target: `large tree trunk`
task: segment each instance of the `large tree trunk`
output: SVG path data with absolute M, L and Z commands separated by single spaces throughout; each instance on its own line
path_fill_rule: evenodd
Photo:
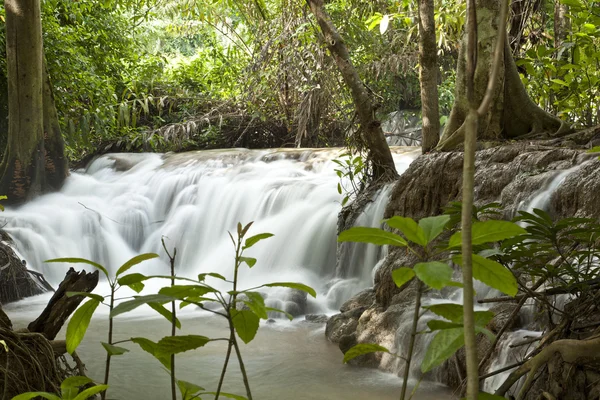
M 48 79 L 44 71 L 40 4 L 39 0 L 6 0 L 6 39 L 8 90 L 8 134 L 6 148 L 0 169 L 0 193 L 7 195 L 9 203 L 18 204 L 46 191 L 60 187 L 67 174 L 67 165 L 64 156 L 64 148 Z
M 332 23 L 328 15 L 324 9 L 322 0 L 307 0 L 310 7 L 320 27 L 329 50 L 336 63 L 343 78 L 351 93 L 360 124 L 362 138 L 369 152 L 369 160 L 372 165 L 373 173 L 372 180 L 380 182 L 390 181 L 398 177 L 392 155 L 381 128 L 381 123 L 375 118 L 376 108 L 369 93 L 360 78 L 350 59 L 350 56 L 343 40 Z
M 478 140 L 488 140 L 512 139 L 532 134 L 547 132 L 553 135 L 565 133 L 570 130 L 569 126 L 556 117 L 548 113 L 533 103 L 527 94 L 521 81 L 507 41 L 505 41 L 504 64 L 500 66 L 500 77 L 494 96 L 495 102 L 487 113 L 479 119 Z M 474 100 L 478 105 L 483 97 L 487 86 L 492 60 L 493 44 L 498 34 L 506 34 L 498 32 L 499 0 L 477 0 L 477 25 L 478 29 L 477 62 L 474 85 Z M 437 149 L 444 151 L 455 149 L 462 143 L 464 136 L 464 124 L 468 111 L 468 102 L 466 96 L 466 76 L 465 72 L 466 38 L 466 33 L 460 48 L 457 68 L 456 91 L 456 99 L 449 119 Z
M 423 124 L 422 131 L 422 153 L 430 152 L 438 144 L 440 127 L 439 118 L 439 103 L 437 81 L 438 83 L 438 73 L 436 39 L 434 13 L 434 4 L 433 0 L 419 0 L 418 4 L 419 8 L 419 52 L 422 117 Z

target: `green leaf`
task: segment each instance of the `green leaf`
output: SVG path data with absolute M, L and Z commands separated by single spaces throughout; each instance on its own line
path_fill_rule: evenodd
M 477 398 L 479 400 L 506 400 L 506 398 L 502 396 L 495 395 L 484 392 L 479 392 Z M 467 400 L 464 398 L 460 400 Z
M 410 268 L 406 267 L 402 267 L 392 271 L 392 277 L 394 282 L 398 288 L 402 287 L 404 284 L 411 280 L 415 276 L 415 272 Z
M 444 318 L 452 322 L 462 324 L 463 320 L 463 306 L 458 304 L 452 303 L 443 303 L 441 304 L 436 304 L 424 307 L 435 314 Z
M 299 290 L 305 292 L 309 294 L 314 298 L 318 297 L 317 296 L 316 291 L 312 288 L 309 286 L 300 283 L 288 282 L 274 282 L 276 283 L 271 283 L 263 285 L 263 286 L 270 287 L 285 287 L 294 289 Z
M 205 390 L 204 388 L 195 384 L 185 381 L 181 380 L 177 380 L 177 384 L 182 395 L 183 400 L 190 400 L 194 398 L 196 394 L 197 394 L 201 391 Z
M 493 318 L 495 314 L 491 311 L 475 311 L 474 314 L 474 322 L 475 326 L 479 327 L 483 327 L 487 325 Z
M 490 221 L 476 222 L 472 225 L 472 244 L 476 245 L 504 240 L 515 236 L 527 233 L 525 229 L 513 222 L 496 220 L 488 220 Z M 457 232 L 450 238 L 448 248 L 460 247 L 462 240 L 462 232 Z
M 202 347 L 212 340 L 207 337 L 198 335 L 185 335 L 183 336 L 167 336 L 160 339 L 156 346 L 156 353 L 168 355 L 180 353 Z
M 401 247 L 407 246 L 406 240 L 400 236 L 390 232 L 388 232 L 378 228 L 360 227 L 354 227 L 340 233 L 338 237 L 338 242 L 355 242 L 368 243 L 378 245 L 391 245 Z
M 578 8 L 583 8 L 584 6 L 583 2 L 579 0 L 560 0 L 561 3 L 571 7 Z
M 66 345 L 68 353 L 71 354 L 75 351 L 85 335 L 91 319 L 94 312 L 100 303 L 97 299 L 90 299 L 76 310 L 69 322 L 66 333 Z
M 254 292 L 245 292 L 246 296 L 248 297 L 248 301 L 243 301 L 259 318 L 264 319 L 268 319 L 268 315 L 264 300 L 262 296 L 258 293 Z
M 428 262 L 415 264 L 414 272 L 421 281 L 433 288 L 439 290 L 446 286 L 451 281 L 453 270 L 448 264 L 437 261 L 432 261 Z
M 134 257 L 129 260 L 120 267 L 117 271 L 116 276 L 119 277 L 120 275 L 128 270 L 134 266 L 144 261 L 151 259 L 158 258 L 159 256 L 158 254 L 152 253 L 146 253 Z
M 158 344 L 146 338 L 140 337 L 130 338 L 132 342 L 137 344 L 145 351 L 150 354 L 160 362 L 166 369 L 170 370 L 170 366 L 171 364 L 170 359 L 170 355 L 165 354 L 157 351 Z
M 149 307 L 150 307 L 164 317 L 170 323 L 174 322 L 173 321 L 173 316 L 172 312 L 168 310 L 165 306 L 159 303 L 147 303 Z M 179 319 L 175 317 L 175 326 L 179 329 L 181 329 L 181 323 Z
M 217 292 L 214 288 L 198 285 L 174 285 L 172 286 L 164 287 L 159 290 L 160 295 L 170 296 L 179 299 L 184 299 L 187 297 L 200 297 L 208 293 Z
M 233 325 L 238 335 L 243 342 L 247 344 L 254 339 L 259 327 L 259 317 L 253 312 L 249 310 L 241 310 L 231 309 L 231 317 Z
M 249 238 L 245 241 L 243 249 L 247 249 L 251 247 L 261 240 L 267 239 L 268 238 L 274 236 L 273 234 L 269 233 L 262 233 L 257 235 L 256 235 Z
M 450 215 L 440 215 L 435 217 L 422 218 L 418 223 L 422 230 L 424 234 L 427 243 L 431 242 L 441 234 L 446 226 L 450 220 Z
M 27 400 L 34 399 L 38 397 L 41 397 L 45 399 L 52 400 L 61 400 L 61 398 L 56 395 L 50 393 L 42 392 L 27 392 L 29 393 L 24 393 L 19 395 L 12 398 L 12 400 Z
M 560 79 L 551 79 L 552 82 L 558 84 L 562 86 L 568 87 L 569 85 L 564 81 Z
M 473 267 L 473 277 L 489 286 L 513 297 L 518 293 L 518 287 L 516 279 L 512 273 L 507 268 L 495 261 L 474 254 L 472 255 Z M 453 261 L 462 266 L 463 260 L 462 255 L 453 256 Z
M 91 379 L 85 376 L 73 376 L 65 379 L 61 384 L 61 395 L 63 400 L 72 400 L 79 392 L 79 388 L 92 382 L 94 382 Z
M 198 275 L 198 281 L 203 282 L 207 276 L 213 277 L 224 281 L 228 280 L 222 275 L 217 273 L 203 273 Z
M 395 216 L 385 221 L 387 225 L 398 230 L 403 233 L 406 238 L 412 242 L 418 244 L 422 246 L 426 246 L 428 244 L 425 233 L 421 227 L 411 218 Z
M 240 263 L 243 262 L 244 262 L 251 268 L 255 265 L 257 261 L 256 258 L 246 257 L 240 257 L 239 259 Z
M 362 343 L 356 345 L 348 350 L 344 355 L 343 362 L 346 363 L 351 360 L 361 355 L 367 354 L 375 352 L 382 352 L 389 353 L 389 349 L 380 345 L 371 343 Z
M 435 335 L 428 348 L 421 366 L 422 373 L 426 373 L 435 367 L 440 365 L 457 351 L 464 345 L 464 331 L 462 327 L 458 328 L 441 330 Z
M 110 356 L 117 356 L 122 355 L 129 351 L 128 349 L 121 347 L 115 346 L 104 342 L 100 342 Z
M 589 153 L 596 153 L 600 152 L 600 146 L 596 146 L 592 148 L 587 151 Z
M 447 329 L 452 329 L 456 328 L 463 327 L 463 324 L 461 323 L 450 322 L 441 320 L 431 320 L 427 322 L 427 325 L 430 329 L 432 331 Z
M 68 292 L 66 293 L 67 297 L 80 296 L 81 296 L 98 300 L 99 302 L 103 302 L 104 301 L 104 297 L 100 295 L 86 292 Z
M 140 283 L 151 278 L 140 273 L 132 273 L 118 278 L 118 281 L 119 285 L 124 286 L 128 286 L 134 284 Z
M 95 262 L 86 259 L 80 258 L 58 258 L 56 259 L 47 260 L 44 262 L 49 263 L 82 263 L 90 265 L 98 269 L 104 273 L 107 278 L 109 278 L 109 274 L 105 267 Z
M 126 301 L 122 302 L 115 306 L 109 316 L 113 318 L 119 315 L 133 310 L 145 304 L 152 303 L 156 303 L 163 304 L 177 299 L 176 297 L 159 294 L 153 294 L 155 295 L 138 296 L 131 300 Z
M 108 385 L 97 385 L 83 391 L 76 396 L 73 400 L 86 400 L 108 389 Z

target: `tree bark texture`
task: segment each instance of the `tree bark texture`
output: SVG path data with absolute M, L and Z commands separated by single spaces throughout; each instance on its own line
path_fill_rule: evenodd
M 567 124 L 537 106 L 529 97 L 521 81 L 507 41 L 505 40 L 503 65 L 500 66 L 499 81 L 493 94 L 495 101 L 486 114 L 479 118 L 478 140 L 489 141 L 504 139 L 513 139 L 538 133 L 547 132 L 557 135 L 569 132 L 570 128 Z M 477 28 L 478 32 L 477 55 L 477 63 L 474 79 L 474 102 L 479 104 L 483 98 L 488 81 L 493 57 L 493 48 L 496 36 L 505 32 L 498 32 L 499 0 L 477 0 Z M 466 93 L 466 34 L 462 42 L 457 66 L 456 97 L 450 116 L 437 149 L 444 151 L 452 150 L 462 144 L 464 136 L 464 124 L 469 108 Z
M 8 88 L 8 131 L 6 148 L 0 169 L 0 193 L 8 196 L 7 202 L 11 204 L 21 203 L 48 190 L 59 188 L 67 174 L 67 165 L 64 156 L 64 147 L 58 126 L 58 121 L 52 98 L 49 82 L 44 70 L 40 0 L 5 0 L 6 18 L 6 48 Z
M 68 272 L 46 307 L 37 319 L 28 325 L 28 331 L 42 334 L 49 340 L 53 340 L 59 332 L 66 321 L 84 299 L 84 296 L 76 296 L 68 297 L 66 292 L 86 292 L 91 293 L 98 283 L 99 275 L 97 270 L 91 273 L 81 272 L 76 272 L 72 267 Z
M 422 152 L 426 153 L 435 148 L 438 143 L 440 129 L 439 114 L 438 78 L 437 51 L 434 12 L 434 4 L 433 0 L 419 0 L 418 4 L 419 8 L 419 57 L 422 112 Z
M 380 121 L 375 118 L 376 107 L 369 93 L 360 78 L 350 59 L 350 55 L 342 38 L 332 23 L 330 18 L 324 9 L 322 0 L 307 0 L 311 10 L 315 17 L 322 31 L 326 45 L 335 61 L 342 76 L 351 93 L 360 124 L 362 138 L 369 152 L 369 160 L 373 165 L 373 181 L 391 181 L 398 176 L 391 153 L 382 130 Z

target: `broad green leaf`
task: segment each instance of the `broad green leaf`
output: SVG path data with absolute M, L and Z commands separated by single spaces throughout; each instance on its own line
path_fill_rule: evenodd
M 150 279 L 151 278 L 140 273 L 132 273 L 118 278 L 118 281 L 119 285 L 124 286 L 128 286 L 132 284 L 140 283 L 146 280 Z
M 240 257 L 239 260 L 240 262 L 244 262 L 251 268 L 255 265 L 257 261 L 256 258 L 246 257 Z
M 600 152 L 600 146 L 596 146 L 587 151 L 589 153 L 596 153 Z
M 428 325 L 429 329 L 433 331 L 447 329 L 452 329 L 462 327 L 463 325 L 462 323 L 458 323 L 445 321 L 441 320 L 431 320 L 427 322 L 427 327 Z
M 490 342 L 494 342 L 496 339 L 496 334 L 495 336 L 492 332 L 485 328 L 478 326 L 476 326 L 475 329 L 476 333 L 482 333 L 486 335 L 490 341 Z
M 404 234 L 407 239 L 412 242 L 418 244 L 422 246 L 426 246 L 428 242 L 427 241 L 425 233 L 421 227 L 412 219 L 405 217 L 395 216 L 391 218 L 386 220 L 385 219 L 386 224 L 391 227 L 397 229 Z
M 440 365 L 457 351 L 464 345 L 464 331 L 462 327 L 461 328 L 447 329 L 441 330 L 435 335 L 428 348 L 421 366 L 422 373 L 426 373 L 435 367 Z
M 86 297 L 98 300 L 99 302 L 103 302 L 104 301 L 104 297 L 100 295 L 86 292 L 68 292 L 66 293 L 67 297 L 80 296 Z
M 504 255 L 504 252 L 498 249 L 486 249 L 481 251 L 477 254 L 480 255 L 481 257 L 488 258 L 497 255 Z
M 418 223 L 419 226 L 423 231 L 427 243 L 429 243 L 439 236 L 443 231 L 445 227 L 450 220 L 450 215 L 447 215 L 443 215 L 435 216 L 434 217 L 422 218 Z
M 402 287 L 406 283 L 413 279 L 415 275 L 413 269 L 406 267 L 402 267 L 392 271 L 392 276 L 393 280 L 397 287 Z
M 213 277 L 224 281 L 228 280 L 222 275 L 217 273 L 216 273 L 203 273 L 198 275 L 198 281 L 203 282 L 207 276 Z
M 251 237 L 247 239 L 246 240 L 244 244 L 243 249 L 247 249 L 251 247 L 261 240 L 263 240 L 271 237 L 275 235 L 268 233 L 262 233 Z
M 428 286 L 439 290 L 448 285 L 452 278 L 453 270 L 448 264 L 437 261 L 432 261 L 428 262 L 415 264 L 414 271 L 418 278 Z
M 114 308 L 110 314 L 110 317 L 115 317 L 119 315 L 133 310 L 143 305 L 150 303 L 156 303 L 163 304 L 177 299 L 176 297 L 159 294 L 153 294 L 155 295 L 138 296 L 131 300 L 125 301 L 120 303 L 116 306 Z
M 506 400 L 506 398 L 502 396 L 495 395 L 484 392 L 479 392 L 477 398 L 479 400 Z M 466 398 L 462 398 L 461 400 L 466 400 Z
M 578 8 L 583 8 L 584 6 L 583 2 L 580 0 L 560 0 L 561 3 L 571 7 Z
M 58 396 L 50 393 L 42 392 L 30 392 L 22 394 L 21 394 L 12 398 L 12 400 L 27 400 L 34 399 L 38 397 L 41 397 L 45 399 L 52 400 L 60 400 L 62 399 Z
M 82 263 L 90 265 L 98 269 L 104 273 L 107 278 L 109 278 L 109 274 L 106 268 L 99 264 L 95 262 L 86 259 L 80 258 L 59 258 L 55 259 L 47 260 L 44 262 L 49 263 Z
M 474 314 L 474 322 L 475 326 L 482 327 L 486 326 L 493 318 L 495 314 L 491 311 L 475 311 Z
M 195 384 L 185 381 L 181 380 L 177 380 L 177 384 L 182 395 L 183 400 L 190 400 L 194 398 L 196 394 L 197 394 L 201 391 L 205 390 L 204 388 Z
M 86 400 L 108 389 L 109 385 L 97 385 L 90 388 L 86 389 L 77 395 L 73 400 Z
M 249 310 L 241 310 L 231 309 L 231 317 L 233 325 L 238 335 L 243 342 L 247 344 L 254 339 L 255 336 L 259 327 L 259 317 L 253 312 Z
M 177 299 L 184 299 L 187 297 L 199 297 L 203 296 L 208 293 L 216 292 L 216 290 L 210 287 L 198 285 L 174 285 L 172 286 L 164 287 L 160 289 L 158 293 L 161 295 L 169 296 L 173 297 Z
M 307 293 L 311 295 L 312 297 L 316 298 L 317 296 L 316 291 L 312 288 L 309 286 L 300 283 L 288 282 L 274 282 L 276 283 L 271 283 L 263 285 L 263 286 L 270 287 L 285 287 L 294 289 L 302 291 Z
M 452 303 L 443 303 L 441 304 L 436 304 L 424 307 L 435 314 L 455 323 L 463 323 L 463 306 L 458 304 Z
M 198 335 L 185 335 L 181 336 L 167 336 L 160 339 L 156 346 L 156 353 L 159 353 L 168 355 L 180 353 L 202 347 L 212 340 L 207 337 Z
M 263 297 L 259 293 L 253 292 L 245 292 L 246 296 L 248 297 L 248 301 L 243 301 L 259 318 L 264 319 L 268 319 L 268 315 Z
M 134 257 L 129 260 L 120 267 L 117 271 L 116 276 L 119 277 L 120 275 L 128 270 L 134 266 L 144 261 L 151 259 L 158 258 L 159 256 L 158 254 L 152 253 L 146 253 Z
M 104 342 L 100 342 L 110 356 L 117 356 L 122 355 L 129 351 L 128 349 L 121 347 L 115 346 Z
M 495 261 L 474 254 L 472 255 L 473 267 L 473 277 L 489 286 L 502 292 L 510 296 L 515 296 L 518 291 L 518 287 L 516 279 L 512 273 L 507 268 Z M 454 256 L 453 261 L 462 266 L 462 255 Z
M 170 311 L 163 305 L 159 303 L 147 303 L 149 307 L 150 307 L 164 317 L 170 323 L 172 323 L 173 319 L 173 315 L 171 311 Z M 181 323 L 179 319 L 175 317 L 175 324 L 178 329 L 181 329 Z
M 61 395 L 63 400 L 72 400 L 79 392 L 79 388 L 92 382 L 94 382 L 90 378 L 83 376 L 72 376 L 65 379 L 61 384 Z
M 348 350 L 344 355 L 343 362 L 346 363 L 351 360 L 361 355 L 367 354 L 375 352 L 382 352 L 389 353 L 389 349 L 380 345 L 371 343 L 361 343 L 363 344 L 358 344 Z
M 354 227 L 340 233 L 338 237 L 338 242 L 355 242 L 368 243 L 378 245 L 391 245 L 401 247 L 405 247 L 407 244 L 406 240 L 402 237 L 393 233 L 377 228 L 361 227 Z
M 69 322 L 66 333 L 66 345 L 68 353 L 71 354 L 75 351 L 85 335 L 91 319 L 94 312 L 100 303 L 97 299 L 90 299 L 76 310 Z
M 170 370 L 170 366 L 171 364 L 170 359 L 170 355 L 165 354 L 157 351 L 158 344 L 146 338 L 140 337 L 130 338 L 132 342 L 137 344 L 145 351 L 150 354 L 160 362 L 166 369 Z
M 476 222 L 472 225 L 472 244 L 476 245 L 504 240 L 518 235 L 527 233 L 525 229 L 513 222 L 496 220 L 488 220 L 490 221 Z M 462 232 L 457 232 L 450 238 L 448 248 L 460 247 L 462 240 Z

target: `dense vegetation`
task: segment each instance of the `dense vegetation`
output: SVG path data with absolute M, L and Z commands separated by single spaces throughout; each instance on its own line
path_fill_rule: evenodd
M 156 151 L 233 146 L 257 147 L 303 145 L 342 145 L 354 117 L 350 94 L 343 90 L 338 70 L 321 42 L 316 23 L 305 2 L 288 0 L 251 2 L 231 1 L 199 2 L 70 1 L 54 0 L 42 3 L 45 54 L 54 90 L 61 128 L 65 138 L 69 157 L 74 160 L 113 144 L 115 149 Z M 541 107 L 580 127 L 600 124 L 598 77 L 600 46 L 600 18 L 595 1 L 566 0 L 562 2 L 530 1 L 513 3 L 509 40 L 528 93 Z M 420 110 L 418 70 L 417 17 L 416 2 L 335 0 L 325 7 L 345 40 L 358 73 L 377 99 L 379 117 L 400 109 Z M 447 120 L 454 98 L 455 68 L 465 15 L 463 2 L 444 0 L 434 4 L 438 52 L 441 123 Z M 0 89 L 5 88 L 5 57 L 0 58 Z

